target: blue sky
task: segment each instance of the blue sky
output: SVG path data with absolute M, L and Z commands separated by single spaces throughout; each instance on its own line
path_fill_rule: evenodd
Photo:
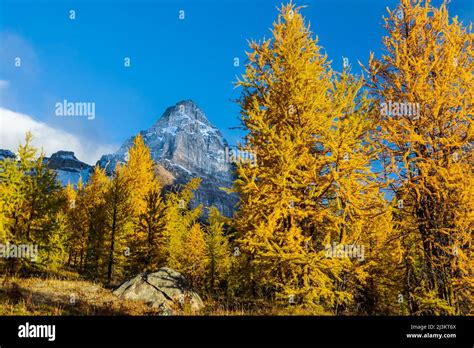
M 29 116 L 44 127 L 51 128 L 48 137 L 43 136 L 42 141 L 57 140 L 55 145 L 67 150 L 83 146 L 82 159 L 92 163 L 102 151 L 111 151 L 132 135 L 151 126 L 167 107 L 185 99 L 192 99 L 198 104 L 231 144 L 235 144 L 242 135 L 241 131 L 228 129 L 239 125 L 237 104 L 233 102 L 241 92 L 232 85 L 237 76 L 243 73 L 248 38 L 258 39 L 269 35 L 269 30 L 277 15 L 277 8 L 282 1 L 258 0 L 160 0 L 116 1 L 0 0 L 0 108 Z M 398 2 L 390 0 L 302 0 L 295 3 L 308 6 L 302 12 L 331 60 L 335 69 L 341 69 L 343 56 L 348 57 L 355 72 L 359 70 L 357 60 L 366 63 L 371 50 L 377 54 L 381 53 L 382 19 L 387 7 L 394 8 Z M 55 117 L 55 104 L 65 99 L 69 101 L 96 102 L 96 119 Z M 473 20 L 473 0 L 453 0 L 449 7 L 451 16 L 458 15 L 465 23 Z M 14 57 L 22 57 L 22 64 L 20 68 L 14 66 Z M 15 126 L 9 117 L 10 124 L 2 123 L 0 127 L 7 129 Z M 124 57 L 131 58 L 131 67 L 124 67 Z M 69 20 L 69 10 L 75 10 L 76 20 Z M 240 67 L 234 67 L 234 57 L 240 58 Z M 184 10 L 185 20 L 179 20 L 179 10 Z M 61 136 L 61 131 L 71 135 L 71 139 Z

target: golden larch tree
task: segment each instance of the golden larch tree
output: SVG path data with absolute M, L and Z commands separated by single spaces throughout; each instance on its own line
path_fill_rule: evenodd
M 393 203 L 400 242 L 403 247 L 405 275 L 403 293 L 408 311 L 413 314 L 440 314 L 469 313 L 472 307 L 473 271 L 471 234 L 473 229 L 473 189 L 472 152 L 473 130 L 472 126 L 473 104 L 473 40 L 472 27 L 463 26 L 456 17 L 450 18 L 445 1 L 438 9 L 430 1 L 412 0 L 402 0 L 397 8 L 390 12 L 385 21 L 386 36 L 383 40 L 386 52 L 379 60 L 372 54 L 369 62 L 367 82 L 377 106 L 372 116 L 380 123 L 380 143 L 384 146 L 382 159 L 394 194 Z
M 252 153 L 257 163 L 239 163 L 235 187 L 241 198 L 235 224 L 244 261 L 250 269 L 247 286 L 253 294 L 261 293 L 270 298 L 275 297 L 287 303 L 312 308 L 313 313 L 331 311 L 338 313 L 345 310 L 354 297 L 356 288 L 366 277 L 363 258 L 337 257 L 328 256 L 327 248 L 335 244 L 338 248 L 344 245 L 366 247 L 371 235 L 367 229 L 378 227 L 368 222 L 375 217 L 384 218 L 385 208 L 377 174 L 371 171 L 372 162 L 376 159 L 378 148 L 372 145 L 374 124 L 367 116 L 369 103 L 361 91 L 362 81 L 353 77 L 347 69 L 341 74 L 334 73 L 296 6 L 290 4 L 282 7 L 272 31 L 273 37 L 261 42 L 252 42 L 245 74 L 237 84 L 244 89 L 240 100 L 242 123 L 249 133 L 240 149 Z

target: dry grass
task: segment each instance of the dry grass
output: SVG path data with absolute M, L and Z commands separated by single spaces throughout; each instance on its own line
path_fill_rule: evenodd
M 161 314 L 156 310 L 151 308 L 143 302 L 123 300 L 112 294 L 110 290 L 105 288 L 98 284 L 80 280 L 68 280 L 33 278 L 12 278 L 4 285 L 4 279 L 0 277 L 0 315 L 156 315 Z
M 326 315 L 330 315 L 330 313 L 318 310 L 305 308 L 300 306 L 285 306 L 282 304 L 276 304 L 263 299 L 243 298 L 222 298 L 204 298 L 205 308 L 201 311 L 200 315 L 221 316 L 303 316 Z
M 62 277 L 46 278 L 35 277 L 31 278 L 11 278 L 5 283 L 4 278 L 0 277 L 0 316 L 11 315 L 51 315 L 55 316 L 68 315 L 161 315 L 160 310 L 152 308 L 145 303 L 139 301 L 123 300 L 112 294 L 111 290 L 97 283 L 81 280 L 73 275 L 67 275 L 68 279 Z M 292 315 L 315 315 L 297 307 L 277 307 L 263 300 L 247 299 L 217 298 L 203 297 L 205 308 L 198 312 L 191 312 L 189 308 L 181 308 L 177 306 L 172 308 L 175 315 L 233 316 Z

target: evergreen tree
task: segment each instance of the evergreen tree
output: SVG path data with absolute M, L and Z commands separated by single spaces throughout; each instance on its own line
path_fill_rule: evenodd
M 370 232 L 365 231 L 374 217 L 389 218 L 380 191 L 380 177 L 371 171 L 378 149 L 374 144 L 373 131 L 376 125 L 368 118 L 369 102 L 361 91 L 362 81 L 350 75 L 348 69 L 339 75 L 333 72 L 296 7 L 291 4 L 283 7 L 272 31 L 273 37 L 260 43 L 252 42 L 246 73 L 238 84 L 244 89 L 240 100 L 242 121 L 249 133 L 241 150 L 254 153 L 258 164 L 242 163 L 238 165 L 235 186 L 241 198 L 235 225 L 239 235 L 238 242 L 244 261 L 250 269 L 247 287 L 253 295 L 275 296 L 287 303 L 312 308 L 313 313 L 332 311 L 338 313 L 353 301 L 355 292 L 367 276 L 362 259 L 328 257 L 325 249 L 334 244 L 368 246 Z
M 133 274 L 144 269 L 151 269 L 160 263 L 156 246 L 160 226 L 159 216 L 154 216 L 151 214 L 159 214 L 161 207 L 160 188 L 154 174 L 154 163 L 151 157 L 149 148 L 145 145 L 142 137 L 139 133 L 134 139 L 133 144 L 128 153 L 128 159 L 123 169 L 123 174 L 127 184 L 130 197 L 129 201 L 131 214 L 130 218 L 133 224 L 132 228 L 129 230 L 127 238 L 129 242 L 127 246 L 128 253 L 126 269 L 127 273 Z
M 56 173 L 46 167 L 43 154 L 36 156 L 37 151 L 31 144 L 32 136 L 28 132 L 24 146 L 20 144 L 18 152 L 20 162 L 16 163 L 12 160 L 2 160 L 1 180 L 2 204 L 6 209 L 2 218 L 3 224 L 5 243 L 17 246 L 25 245 L 29 248 L 37 248 L 38 254 L 36 258 L 14 257 L 8 259 L 6 267 L 7 274 L 14 274 L 19 271 L 38 270 L 46 271 L 56 269 L 63 261 L 63 240 L 60 236 L 65 227 L 64 220 L 60 213 L 65 201 L 60 184 L 56 178 Z
M 31 133 L 27 133 L 24 145 L 20 144 L 18 151 L 18 155 L 16 159 L 6 158 L 0 162 L 0 190 L 1 198 L 0 203 L 1 207 L 0 212 L 1 243 L 4 245 L 21 243 L 24 238 L 21 234 L 20 219 L 21 213 L 20 208 L 23 205 L 26 198 L 26 174 L 32 170 L 36 151 L 30 144 L 32 137 Z M 9 259 L 5 258 L 3 267 L 7 276 L 15 272 L 15 259 Z
M 155 183 L 154 178 L 154 163 L 151 157 L 149 148 L 144 143 L 143 139 L 139 133 L 134 139 L 133 145 L 128 152 L 128 159 L 123 169 L 123 174 L 128 184 L 130 192 L 130 202 L 135 219 L 146 210 L 146 202 L 145 198 L 149 191 Z
M 181 270 L 194 287 L 204 287 L 205 283 L 206 271 L 208 263 L 208 258 L 206 254 L 206 246 L 204 233 L 199 223 L 194 223 L 184 237 L 183 244 L 183 253 L 179 257 L 181 266 Z
M 146 207 L 145 211 L 139 215 L 135 228 L 137 239 L 131 243 L 133 251 L 129 266 L 130 270 L 129 273 L 134 274 L 141 271 L 152 271 L 166 265 L 166 255 L 168 239 L 166 235 L 165 224 L 166 226 L 165 218 L 166 214 L 165 209 L 165 205 L 161 196 L 161 189 L 157 180 L 154 185 L 148 192 L 145 197 Z
M 107 230 L 107 207 L 106 203 L 107 193 L 110 188 L 110 181 L 107 177 L 104 169 L 96 166 L 85 187 L 79 185 L 78 190 L 79 194 L 75 206 L 72 210 L 72 223 L 77 232 L 76 237 L 72 242 L 80 247 L 80 269 L 87 278 L 96 279 L 105 279 L 106 269 L 105 261 L 106 257 L 106 253 L 105 246 Z
M 429 1 L 413 0 L 402 0 L 398 8 L 390 12 L 384 23 L 388 34 L 383 41 L 387 52 L 380 60 L 371 55 L 368 70 L 369 76 L 367 82 L 378 107 L 374 112 L 374 116 L 380 123 L 381 143 L 384 147 L 383 158 L 388 177 L 392 179 L 391 187 L 394 193 L 393 205 L 396 212 L 396 227 L 403 250 L 404 277 L 403 282 L 403 294 L 410 314 L 468 314 L 472 305 L 472 276 L 471 234 L 473 226 L 473 201 L 472 143 L 473 139 L 472 116 L 473 66 L 471 26 L 464 28 L 456 17 L 450 19 L 445 1 L 438 9 Z
M 221 216 L 217 208 L 211 207 L 209 211 L 209 224 L 207 227 L 207 232 L 205 237 L 206 241 L 206 253 L 208 260 L 208 272 L 207 277 L 209 291 L 214 292 L 219 289 L 223 282 L 227 279 L 232 263 L 232 259 L 229 242 L 224 233 L 225 218 Z
M 14 227 L 11 226 L 15 224 L 15 211 L 24 198 L 24 193 L 21 188 L 25 174 L 21 169 L 17 159 L 5 158 L 0 163 L 0 233 L 1 243 L 5 244 L 12 238 L 15 233 Z M 32 159 L 33 153 L 22 153 L 23 159 L 28 163 L 32 163 Z M 28 144 L 31 136 L 29 135 L 26 140 L 27 145 Z
M 107 283 L 111 283 L 115 279 L 120 279 L 122 272 L 123 262 L 129 251 L 126 242 L 126 238 L 129 234 L 132 227 L 132 210 L 130 202 L 130 188 L 128 179 L 125 175 L 123 167 L 118 164 L 113 175 L 111 182 L 105 197 L 106 231 L 105 245 L 106 255 L 106 262 L 107 268 L 106 279 Z
M 194 191 L 198 188 L 201 179 L 195 178 L 187 183 L 184 187 L 176 192 L 168 192 L 166 196 L 165 225 L 165 237 L 167 240 L 167 248 L 166 253 L 168 266 L 182 272 L 185 266 L 182 264 L 183 257 L 187 252 L 184 246 L 184 241 L 192 226 L 195 225 L 198 219 L 201 215 L 202 209 L 201 205 L 193 209 L 189 209 L 189 204 L 194 195 Z

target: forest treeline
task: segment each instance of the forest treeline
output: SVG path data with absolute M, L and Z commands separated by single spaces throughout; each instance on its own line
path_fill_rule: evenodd
M 473 188 L 473 29 L 448 16 L 446 4 L 435 7 L 428 1 L 402 0 L 397 8 L 387 12 L 383 55 L 377 59 L 372 53 L 360 76 L 353 73 L 346 62 L 342 72 L 335 71 L 295 4 L 282 5 L 270 38 L 251 42 L 245 73 L 239 80 L 241 120 L 247 134 L 238 150 L 254 154 L 256 162 L 238 161 L 234 189 L 241 197 L 233 218 L 222 217 L 216 208 L 191 207 L 190 202 L 199 184 L 198 177 L 175 191 L 163 191 L 149 152 L 140 135 L 135 138 L 127 163 L 119 163 L 111 177 L 96 165 L 88 182 L 63 188 L 31 144 L 30 134 L 19 148 L 17 158 L 0 161 L 0 236 L 2 244 L 38 244 L 38 259 L 2 258 L 0 266 L 5 275 L 28 275 L 66 270 L 105 284 L 116 284 L 140 272 L 167 266 L 182 272 L 199 292 L 215 299 L 236 298 L 260 300 L 284 311 L 290 307 L 294 313 L 348 315 L 472 315 L 474 281 L 472 272 Z

